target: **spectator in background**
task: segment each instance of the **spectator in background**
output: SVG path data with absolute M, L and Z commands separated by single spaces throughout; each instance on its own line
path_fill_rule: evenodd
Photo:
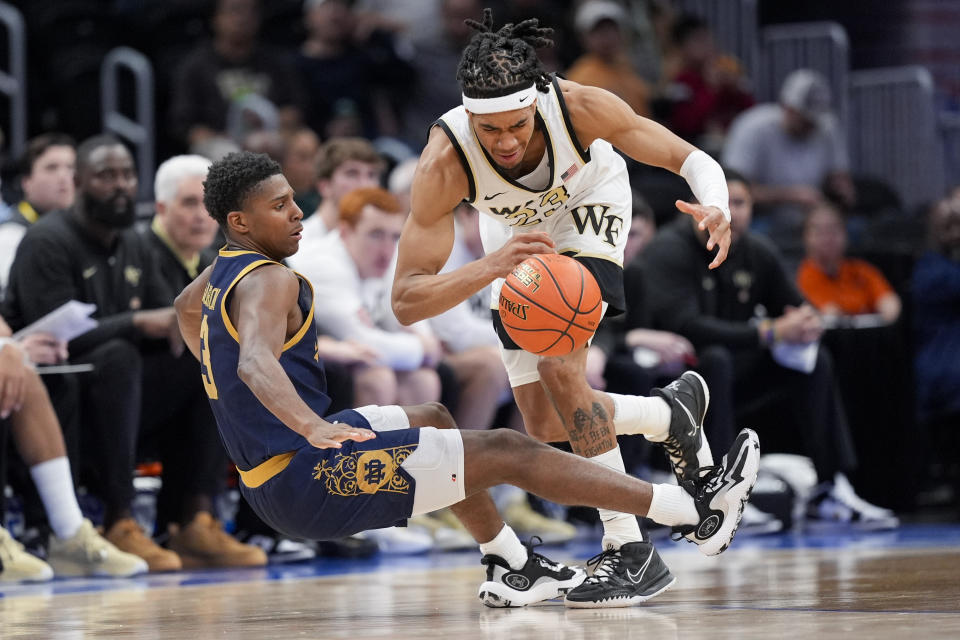
M 65 209 L 72 205 L 75 193 L 74 174 L 76 160 L 75 143 L 68 135 L 56 133 L 47 133 L 33 138 L 28 142 L 20 162 L 20 181 L 23 197 L 11 214 L 11 218 L 0 224 L 0 299 L 7 285 L 10 268 L 18 245 L 29 227 L 48 211 Z
M 258 0 L 217 0 L 212 20 L 213 41 L 201 45 L 184 60 L 174 80 L 172 91 L 171 118 L 174 131 L 192 151 L 213 150 L 223 138 L 231 138 L 228 123 L 232 113 L 244 103 L 259 115 L 240 122 L 242 129 L 267 127 L 289 132 L 295 129 L 301 120 L 302 99 L 299 81 L 294 65 L 279 52 L 260 44 L 258 37 L 260 26 L 260 6 Z M 241 145 L 245 136 L 241 135 L 234 142 Z M 275 117 L 277 122 L 262 122 Z
M 750 180 L 760 216 L 756 230 L 767 232 L 778 246 L 793 258 L 798 258 L 801 250 L 801 229 L 806 212 L 824 198 L 824 190 L 832 192 L 844 207 L 855 205 L 856 194 L 849 172 L 849 160 L 843 135 L 836 117 L 831 111 L 831 95 L 827 82 L 819 73 L 801 68 L 788 75 L 782 86 L 778 104 L 759 104 L 740 114 L 731 126 L 722 155 L 724 164 L 741 173 Z
M 826 202 L 821 202 L 810 211 L 805 222 L 803 238 L 807 256 L 800 266 L 797 276 L 797 284 L 804 295 L 822 314 L 833 317 L 869 314 L 878 314 L 884 323 L 893 324 L 899 317 L 902 305 L 900 299 L 879 269 L 863 260 L 846 257 L 847 235 L 843 217 L 836 207 Z
M 422 148 L 426 143 L 429 131 L 438 114 L 459 105 L 462 97 L 458 87 L 448 80 L 456 76 L 462 50 L 474 33 L 463 21 L 467 19 L 479 19 L 482 13 L 483 5 L 477 0 L 440 0 L 440 13 L 442 20 L 442 30 L 438 37 L 420 40 L 414 43 L 411 61 L 416 74 L 416 79 L 407 103 L 404 118 L 405 126 L 404 137 L 416 149 Z
M 929 214 L 928 223 L 930 248 L 918 261 L 913 272 L 912 283 L 914 314 L 914 331 L 916 350 L 915 362 L 919 415 L 922 422 L 941 422 L 954 430 L 960 411 L 960 197 L 955 196 L 935 203 Z
M 2 443 L 7 437 L 8 426 L 18 450 L 28 467 L 52 527 L 47 563 L 30 554 L 0 525 L 0 582 L 27 581 L 34 582 L 50 580 L 54 575 L 62 577 L 81 576 L 128 577 L 147 571 L 147 565 L 141 558 L 119 550 L 96 531 L 90 521 L 84 518 L 78 505 L 62 432 L 41 379 L 32 366 L 34 362 L 54 361 L 66 357 L 66 345 L 47 335 L 32 334 L 19 341 L 12 341 L 10 327 L 0 318 L 0 452 L 0 469 L 5 467 L 5 449 Z M 5 484 L 6 474 L 0 471 L 0 487 Z M 4 512 L 3 497 L 0 495 L 0 513 Z
M 392 279 L 388 273 L 406 214 L 392 195 L 378 187 L 367 187 L 352 191 L 341 199 L 339 233 L 328 233 L 315 251 L 305 254 L 303 249 L 289 259 L 291 266 L 306 276 L 313 284 L 315 295 L 326 303 L 315 311 L 319 328 L 336 339 L 356 341 L 373 348 L 380 364 L 381 379 L 366 391 L 372 395 L 356 401 L 360 404 L 414 404 L 438 400 L 440 392 L 439 380 L 433 368 L 441 357 L 440 345 L 425 326 L 418 331 L 391 331 L 378 327 L 374 319 L 379 313 L 376 303 L 385 277 Z
M 303 223 L 303 236 L 298 253 L 288 260 L 292 266 L 307 264 L 327 247 L 326 234 L 339 228 L 340 220 L 339 203 L 342 197 L 354 189 L 379 185 L 386 163 L 371 143 L 363 138 L 337 138 L 322 144 L 316 156 L 316 179 L 314 183 L 321 199 L 319 206 Z M 377 365 L 377 356 L 371 346 L 352 340 L 342 340 L 326 332 L 319 339 L 319 354 L 324 360 L 329 385 L 335 397 L 334 404 L 347 403 L 342 408 L 373 403 L 382 377 L 391 375 L 385 367 Z
M 837 381 L 847 409 L 846 413 L 861 463 L 855 480 L 858 487 L 868 499 L 881 499 L 891 505 L 908 508 L 914 504 L 918 467 L 920 438 L 903 439 L 902 433 L 915 431 L 913 384 L 908 337 L 898 321 L 901 310 L 900 298 L 880 270 L 863 260 L 846 257 L 847 235 L 843 214 L 825 200 L 809 211 L 804 228 L 805 258 L 797 273 L 797 285 L 808 300 L 822 313 L 826 327 L 823 342 L 833 357 Z M 895 480 L 884 473 L 888 461 L 886 452 L 896 447 L 904 467 Z
M 440 0 L 357 0 L 356 11 L 364 22 L 372 21 L 381 28 L 396 33 L 401 48 L 408 48 L 415 43 L 425 40 L 434 40 L 440 37 L 441 29 Z
M 304 253 L 305 248 L 309 251 L 313 250 L 312 243 L 319 241 L 326 233 L 339 227 L 340 221 L 339 203 L 346 194 L 358 188 L 379 186 L 386 166 L 385 161 L 369 141 L 362 138 L 337 138 L 324 143 L 320 148 L 317 161 L 317 189 L 321 198 L 320 204 L 312 214 L 306 214 L 307 219 L 304 223 L 304 236 L 299 253 Z
M 650 117 L 650 91 L 648 85 L 633 69 L 627 48 L 629 24 L 626 12 L 620 4 L 611 0 L 589 0 L 578 8 L 574 20 L 574 25 L 586 52 L 568 69 L 566 76 L 569 80 L 606 89 L 623 99 L 639 116 Z
M 193 412 L 205 396 L 193 361 L 183 350 L 172 305 L 173 292 L 162 276 L 152 249 L 132 228 L 137 181 L 132 155 L 117 139 L 107 135 L 90 138 L 78 147 L 76 180 L 80 197 L 70 209 L 47 214 L 25 234 L 12 268 L 5 315 L 17 330 L 70 300 L 96 304 L 97 327 L 70 342 L 71 362 L 94 364 L 96 373 L 81 377 L 83 405 L 84 470 L 90 472 L 105 508 L 104 521 L 107 539 L 122 550 L 143 557 L 152 571 L 178 569 L 184 561 L 195 566 L 214 563 L 217 551 L 229 565 L 260 565 L 267 561 L 259 549 L 223 548 L 224 537 L 209 515 L 221 471 L 205 464 L 223 456 L 214 423 L 197 419 Z M 175 451 L 180 463 L 164 469 L 163 493 L 157 508 L 172 501 L 163 511 L 183 526 L 175 540 L 184 556 L 157 546 L 143 531 L 131 515 L 136 444 L 142 428 L 145 434 L 157 433 L 162 450 Z
M 319 137 L 310 129 L 305 127 L 299 129 L 292 134 L 286 142 L 280 160 L 284 173 L 295 192 L 295 201 L 302 211 L 311 213 L 320 206 L 320 196 L 317 185 L 317 162 L 319 154 L 320 144 Z
M 709 25 L 701 18 L 689 15 L 681 18 L 673 27 L 673 41 L 679 55 L 681 68 L 673 78 L 668 90 L 671 106 L 668 121 L 669 128 L 685 139 L 712 152 L 719 152 L 723 138 L 734 116 L 754 105 L 754 98 L 743 88 L 744 82 L 739 65 L 732 57 L 718 55 Z
M 161 275 L 174 293 L 178 293 L 204 269 L 213 262 L 216 253 L 211 249 L 217 230 L 217 222 L 210 217 L 203 204 L 203 184 L 211 160 L 198 155 L 182 155 L 171 158 L 162 163 L 157 171 L 154 184 L 156 211 L 149 229 L 143 236 L 156 252 Z
M 392 95 L 408 88 L 413 80 L 413 70 L 396 54 L 391 33 L 377 28 L 362 31 L 350 0 L 307 0 L 304 4 L 304 20 L 308 36 L 300 48 L 297 64 L 307 95 L 306 124 L 326 138 L 352 136 L 376 137 L 397 135 L 400 131 L 399 114 L 394 111 Z
M 653 211 L 638 193 L 634 193 L 632 221 L 624 254 L 624 284 L 627 307 L 624 316 L 604 320 L 602 336 L 609 330 L 612 334 L 609 338 L 599 340 L 600 344 L 607 343 L 610 354 L 604 375 L 612 383 L 611 391 L 647 395 L 660 378 L 674 379 L 686 369 L 696 365 L 695 352 L 688 339 L 675 333 L 653 329 L 652 317 L 640 254 L 654 238 L 656 229 Z M 712 437 L 716 430 L 710 429 L 710 415 L 708 415 L 706 433 Z M 720 439 L 725 444 L 731 441 L 732 433 L 727 433 Z M 629 379 L 630 389 L 619 390 L 619 386 Z M 716 413 L 715 407 L 709 414 Z
M 654 323 L 660 328 L 685 336 L 696 348 L 702 371 L 711 389 L 711 414 L 752 425 L 765 436 L 767 453 L 785 447 L 798 448 L 813 459 L 821 485 L 809 503 L 809 516 L 815 520 L 841 520 L 867 528 L 895 527 L 898 522 L 892 512 L 864 502 L 854 491 L 845 474 L 857 466 L 847 419 L 836 385 L 832 360 L 824 347 L 818 348 L 810 371 L 801 364 L 786 365 L 779 353 L 783 345 L 815 345 L 824 330 L 819 316 L 803 299 L 783 270 L 776 250 L 763 238 L 749 231 L 753 203 L 747 181 L 734 171 L 726 170 L 731 214 L 732 244 L 727 260 L 715 270 L 709 270 L 704 235 L 689 218 L 679 218 L 656 236 L 641 256 Z M 708 417 L 706 429 L 721 429 L 732 435 L 732 425 L 719 425 Z
M 18 246 L 27 230 L 43 215 L 50 211 L 65 209 L 73 204 L 75 193 L 74 177 L 76 158 L 75 143 L 69 136 L 59 133 L 46 133 L 29 140 L 19 163 L 20 183 L 23 198 L 12 211 L 11 218 L 0 225 L 0 301 L 8 284 L 9 273 Z M 24 534 L 22 538 L 31 550 L 41 551 L 46 548 L 49 527 L 27 470 L 21 458 L 14 454 L 10 456 L 10 486 L 24 498 Z M 62 416 L 63 435 L 70 455 L 78 455 L 79 424 L 77 416 L 79 398 L 76 380 L 69 375 L 45 376 L 44 381 L 54 407 Z M 55 359 L 43 364 L 56 364 Z
M 410 210 L 410 192 L 417 165 L 419 162 L 419 156 L 415 156 L 407 159 L 396 165 L 391 171 L 387 180 L 387 188 L 400 202 L 403 209 Z

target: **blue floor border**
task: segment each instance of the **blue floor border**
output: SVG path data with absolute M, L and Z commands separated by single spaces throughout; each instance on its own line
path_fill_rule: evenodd
M 479 553 L 476 549 L 460 552 L 434 553 L 412 556 L 380 555 L 365 559 L 319 559 L 306 563 L 271 566 L 255 569 L 185 571 L 120 580 L 102 579 L 58 579 L 44 584 L 0 584 L 0 598 L 54 595 L 121 590 L 133 590 L 278 580 L 297 580 L 349 574 L 476 566 L 480 577 Z M 895 530 L 879 532 L 857 532 L 846 529 L 816 532 L 791 532 L 759 537 L 739 536 L 731 550 L 848 549 L 902 549 L 947 548 L 960 552 L 960 524 L 906 524 Z M 599 551 L 599 538 L 594 532 L 566 545 L 539 548 L 548 556 L 559 558 L 575 558 L 582 562 Z M 698 553 L 695 545 L 654 538 L 658 547 L 669 552 Z

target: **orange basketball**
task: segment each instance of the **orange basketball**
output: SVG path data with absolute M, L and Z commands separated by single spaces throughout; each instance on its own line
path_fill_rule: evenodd
M 568 354 L 581 347 L 592 337 L 602 317 L 601 291 L 593 275 L 575 259 L 557 254 L 540 254 L 529 258 L 517 266 L 506 279 L 499 297 L 499 315 L 508 334 L 519 347 L 536 355 L 553 356 Z

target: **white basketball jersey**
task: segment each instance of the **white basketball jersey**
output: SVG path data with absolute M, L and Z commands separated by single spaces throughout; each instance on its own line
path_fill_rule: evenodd
M 577 139 L 558 84 L 555 77 L 546 93 L 538 93 L 536 117 L 545 137 L 549 174 L 547 184 L 528 187 L 503 173 L 479 142 L 462 105 L 450 110 L 438 119 L 437 123 L 444 131 L 457 151 L 468 177 L 470 192 L 467 201 L 480 211 L 502 224 L 520 231 L 530 230 L 546 221 L 548 229 L 554 227 L 556 219 L 563 217 L 572 209 L 578 206 L 603 183 L 611 180 L 628 185 L 625 162 L 607 141 L 597 138 L 585 152 Z

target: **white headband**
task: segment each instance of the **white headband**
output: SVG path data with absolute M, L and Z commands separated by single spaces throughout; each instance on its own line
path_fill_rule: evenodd
M 485 114 L 512 111 L 530 106 L 536 98 L 537 90 L 535 84 L 511 94 L 492 98 L 471 98 L 465 95 L 462 96 L 463 106 L 473 114 Z

